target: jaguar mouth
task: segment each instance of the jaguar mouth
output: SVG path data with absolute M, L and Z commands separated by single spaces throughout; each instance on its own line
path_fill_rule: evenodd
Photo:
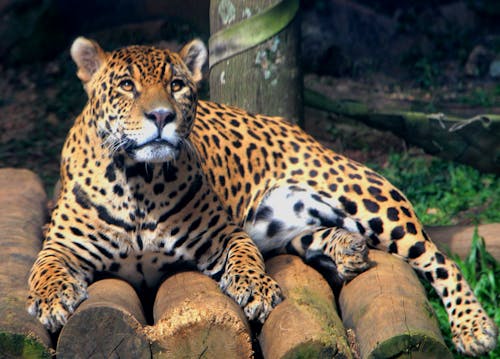
M 143 149 L 147 147 L 157 148 L 164 147 L 169 147 L 173 149 L 174 150 L 179 150 L 180 146 L 180 144 L 175 144 L 169 141 L 162 138 L 157 138 L 155 139 L 147 142 L 140 145 L 136 145 L 134 144 L 130 146 L 128 146 L 127 151 L 137 151 Z
M 181 145 L 180 141 L 176 144 L 161 138 L 157 138 L 140 145 L 133 144 L 127 147 L 126 151 L 130 157 L 138 161 L 143 162 L 163 162 L 168 161 L 174 159 L 178 157 Z

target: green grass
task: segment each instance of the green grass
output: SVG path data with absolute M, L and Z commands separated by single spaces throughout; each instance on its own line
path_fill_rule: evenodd
M 497 100 L 498 92 L 498 85 L 492 89 L 476 88 L 471 91 L 468 95 L 461 96 L 458 100 L 462 103 L 471 106 L 479 106 L 484 108 L 488 108 L 494 106 Z
M 415 79 L 416 85 L 424 89 L 431 89 L 439 84 L 439 76 L 442 71 L 437 63 L 431 61 L 427 58 L 423 57 L 417 61 L 414 66 Z
M 442 225 L 453 224 L 456 219 L 470 223 L 477 223 L 500 222 L 500 178 L 492 174 L 484 174 L 471 167 L 435 158 L 420 156 L 412 156 L 408 154 L 391 154 L 388 159 L 388 164 L 382 168 L 380 166 L 375 168 L 394 184 L 401 189 L 413 204 L 420 219 L 426 225 Z
M 471 167 L 437 159 L 405 154 L 394 154 L 389 157 L 387 165 L 377 169 L 404 192 L 414 205 L 416 210 L 424 225 L 451 224 L 458 217 L 470 223 L 500 222 L 500 177 L 489 174 L 482 174 Z M 500 327 L 500 264 L 486 251 L 483 239 L 476 232 L 473 237 L 469 256 L 464 260 L 452 255 L 455 260 L 480 301 L 489 315 Z M 438 296 L 427 282 L 423 282 L 429 292 L 429 299 L 436 312 L 445 341 L 448 346 L 453 352 L 455 358 L 467 358 L 456 352 L 452 343 L 447 314 Z M 500 358 L 500 345 L 495 350 L 482 358 Z

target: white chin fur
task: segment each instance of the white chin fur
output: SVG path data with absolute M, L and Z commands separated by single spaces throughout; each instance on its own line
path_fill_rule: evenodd
M 168 162 L 176 160 L 180 151 L 176 149 L 169 146 L 154 144 L 150 145 L 144 146 L 133 151 L 130 155 L 135 161 L 140 162 L 148 162 L 157 163 Z

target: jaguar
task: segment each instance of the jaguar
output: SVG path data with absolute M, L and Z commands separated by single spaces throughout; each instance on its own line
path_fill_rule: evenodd
M 387 251 L 405 260 L 433 286 L 447 310 L 454 342 L 459 351 L 474 356 L 493 350 L 496 344 L 498 330 L 477 299 L 455 263 L 438 249 L 425 231 L 410 203 L 403 193 L 374 171 L 323 146 L 297 126 L 281 118 L 249 113 L 239 108 L 198 99 L 198 87 L 208 52 L 202 41 L 194 39 L 177 52 L 150 46 L 129 46 L 107 53 L 95 41 L 80 37 L 73 42 L 71 54 L 88 97 L 87 103 L 68 134 L 61 156 L 61 187 L 45 236 L 43 247 L 30 271 L 28 308 L 50 331 L 57 331 L 87 296 L 87 286 L 103 271 L 122 277 L 139 287 L 157 285 L 177 263 L 189 263 L 218 282 L 220 288 L 240 305 L 249 319 L 263 322 L 272 309 L 283 299 L 276 282 L 266 274 L 262 256 L 271 253 L 293 253 L 311 262 L 317 259 L 336 270 L 338 277 L 347 281 L 369 268 L 368 248 Z

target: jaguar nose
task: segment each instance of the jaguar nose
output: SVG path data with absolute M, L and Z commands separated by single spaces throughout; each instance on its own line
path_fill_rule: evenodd
M 161 109 L 156 109 L 152 111 L 148 112 L 144 114 L 146 118 L 154 122 L 160 131 L 161 130 L 162 130 L 164 126 L 171 122 L 175 120 L 176 115 L 174 111 L 170 109 L 166 108 L 159 108 Z

